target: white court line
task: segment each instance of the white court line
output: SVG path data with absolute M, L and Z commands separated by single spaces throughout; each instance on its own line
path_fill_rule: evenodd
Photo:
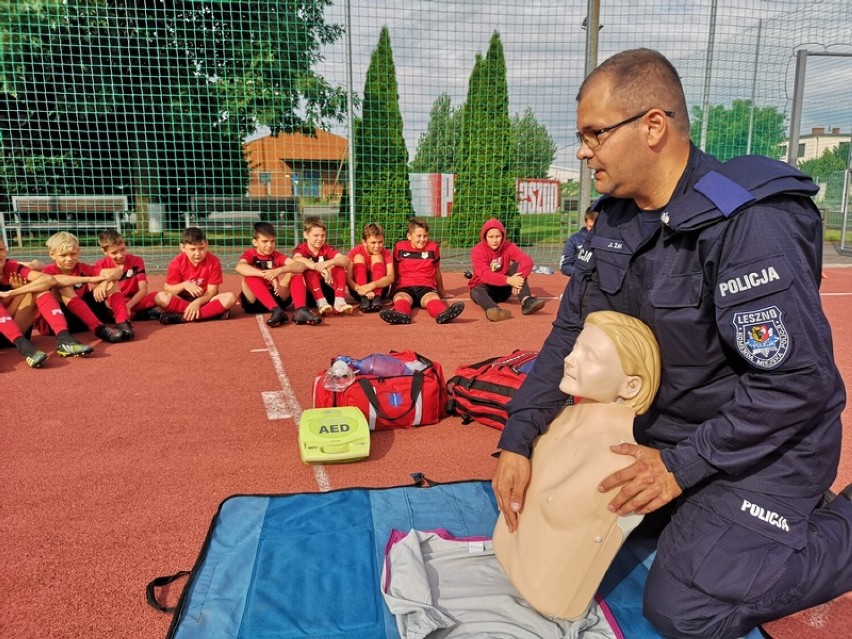
M 269 419 L 284 419 L 276 413 L 275 417 L 270 411 L 270 406 L 267 399 L 274 396 L 273 406 L 281 412 L 289 412 L 288 417 L 292 417 L 298 428 L 301 419 L 302 409 L 294 392 L 284 369 L 280 355 L 262 315 L 258 314 L 256 318 L 269 355 L 282 388 L 282 391 L 264 392 L 262 394 Z M 322 464 L 312 464 L 314 474 L 319 490 L 325 492 L 331 490 L 331 482 Z M 286 411 L 279 410 L 286 405 Z

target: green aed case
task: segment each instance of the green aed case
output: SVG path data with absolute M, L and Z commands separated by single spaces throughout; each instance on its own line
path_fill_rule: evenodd
M 299 426 L 299 444 L 301 460 L 306 463 L 329 463 L 357 461 L 368 457 L 370 452 L 370 433 L 369 426 L 363 414 L 357 407 L 344 406 L 342 407 L 314 408 L 303 410 Z

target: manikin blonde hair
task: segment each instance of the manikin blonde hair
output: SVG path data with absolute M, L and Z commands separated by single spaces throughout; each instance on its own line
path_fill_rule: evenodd
M 636 318 L 613 311 L 597 311 L 589 314 L 584 323 L 594 325 L 601 329 L 614 344 L 618 353 L 624 373 L 629 376 L 638 376 L 642 381 L 641 389 L 635 397 L 622 403 L 633 408 L 638 416 L 647 411 L 651 404 L 659 387 L 660 379 L 660 356 L 658 344 L 655 337 L 648 326 Z

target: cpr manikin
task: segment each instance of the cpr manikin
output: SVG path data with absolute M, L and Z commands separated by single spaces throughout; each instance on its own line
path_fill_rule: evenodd
M 605 573 L 624 540 L 642 519 L 639 515 L 620 517 L 606 508 L 618 489 L 602 494 L 597 488 L 602 479 L 634 462 L 632 458 L 611 452 L 610 445 L 633 441 L 633 419 L 648 409 L 659 386 L 660 357 L 656 340 L 646 325 L 636 319 L 610 310 L 590 313 L 571 353 L 564 359 L 564 376 L 558 388 L 575 398 L 575 405 L 565 407 L 534 444 L 531 460 L 531 477 L 516 531 L 510 533 L 503 517 L 499 517 L 493 536 L 493 548 L 510 581 L 531 606 L 544 615 L 572 620 L 584 616 Z

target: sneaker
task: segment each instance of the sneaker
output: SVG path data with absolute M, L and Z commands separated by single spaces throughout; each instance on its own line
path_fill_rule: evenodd
M 37 350 L 33 353 L 25 357 L 25 360 L 28 366 L 35 369 L 40 367 L 48 357 L 47 353 Z
M 184 319 L 182 313 L 174 313 L 164 312 L 160 314 L 159 322 L 164 325 L 172 325 L 177 324 L 184 323 Z
M 535 313 L 542 309 L 546 302 L 533 296 L 528 296 L 522 303 L 522 314 L 527 315 Z
M 343 299 L 335 300 L 334 307 L 334 312 L 337 314 L 351 314 L 353 311 L 353 307 L 344 300 Z
M 379 315 L 382 320 L 390 324 L 410 324 L 411 320 L 411 316 L 391 308 L 379 311 Z
M 317 301 L 318 305 L 318 312 L 320 316 L 325 316 L 333 311 L 333 307 L 325 300 Z
M 116 328 L 122 332 L 123 336 L 123 341 L 128 341 L 134 339 L 134 334 L 132 328 L 131 322 L 127 321 L 125 322 L 121 322 L 116 324 Z
M 270 316 L 266 323 L 269 327 L 276 327 L 287 323 L 289 320 L 284 310 L 280 307 L 275 307 L 272 311 Z
M 359 308 L 360 312 L 364 313 L 368 313 L 372 311 L 372 301 L 366 297 L 361 297 L 359 304 Z
M 301 325 L 307 324 L 312 325 L 318 325 L 322 323 L 322 319 L 314 315 L 305 307 L 301 307 L 294 312 L 293 320 L 296 324 Z
M 493 307 L 486 310 L 486 316 L 490 321 L 495 322 L 507 320 L 512 317 L 511 312 L 505 309 L 498 307 Z
M 109 343 L 118 343 L 124 341 L 124 333 L 119 329 L 101 324 L 96 327 L 93 332 L 94 332 L 95 336 Z
M 94 350 L 92 346 L 81 343 L 72 336 L 69 335 L 57 343 L 56 353 L 61 357 L 69 357 L 86 356 L 92 353 Z
M 445 324 L 453 321 L 458 316 L 461 314 L 465 307 L 464 302 L 456 302 L 448 307 L 436 316 L 435 321 L 439 324 Z

